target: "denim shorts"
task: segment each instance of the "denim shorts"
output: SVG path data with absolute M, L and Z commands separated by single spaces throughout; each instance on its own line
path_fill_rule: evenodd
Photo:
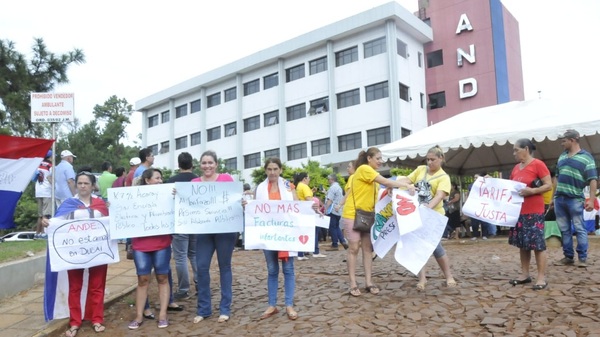
M 133 251 L 136 270 L 137 276 L 147 275 L 151 274 L 153 268 L 154 268 L 156 275 L 164 275 L 168 274 L 170 267 L 169 263 L 171 258 L 171 248 L 170 246 L 161 250 L 150 252 Z

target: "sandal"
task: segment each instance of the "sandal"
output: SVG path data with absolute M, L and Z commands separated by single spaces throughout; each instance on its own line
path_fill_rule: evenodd
M 380 290 L 376 285 L 370 285 L 372 286 L 368 286 L 365 288 L 367 292 L 371 293 L 371 294 L 375 295 L 379 294 Z
M 72 326 L 65 332 L 65 336 L 68 337 L 75 337 L 77 335 L 79 328 L 80 327 Z
M 446 281 L 446 287 L 450 288 L 454 288 L 457 287 L 457 282 L 453 279 L 451 279 Z
M 193 320 L 193 323 L 196 324 L 204 320 L 204 317 L 202 316 L 195 316 Z
M 92 326 L 95 332 L 97 333 L 104 332 L 106 329 L 106 327 L 100 323 L 94 323 Z
M 545 284 L 536 284 L 532 286 L 532 289 L 535 290 L 541 290 L 545 289 L 548 285 L 547 281 Z
M 355 296 L 353 297 L 357 297 L 361 296 L 361 293 L 358 287 L 352 287 L 349 291 L 350 295 Z
M 286 314 L 287 312 L 288 319 L 292 320 L 296 320 L 298 317 L 298 315 L 296 311 L 291 307 L 287 307 L 286 310 Z
M 278 313 L 280 311 L 275 307 L 269 307 L 262 315 L 260 318 L 260 320 L 263 320 L 268 318 Z M 270 311 L 268 310 L 272 308 L 274 308 Z
M 221 323 L 226 322 L 231 318 L 227 315 L 220 315 L 217 322 Z
M 427 283 L 427 281 L 423 281 L 425 282 L 418 282 L 416 286 L 416 289 L 419 291 L 424 291 L 425 289 L 425 287 Z

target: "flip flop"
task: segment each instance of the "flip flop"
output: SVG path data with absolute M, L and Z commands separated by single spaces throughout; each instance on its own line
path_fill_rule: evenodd
M 370 285 L 372 286 L 368 286 L 365 288 L 367 292 L 371 293 L 371 294 L 375 295 L 379 294 L 380 290 L 376 285 Z
M 532 286 L 532 289 L 535 290 L 541 290 L 545 289 L 548 285 L 547 281 L 545 284 L 536 284 Z
M 106 327 L 100 323 L 94 323 L 92 326 L 95 332 L 97 333 L 104 332 L 106 329 Z
M 350 295 L 355 296 L 353 297 L 357 297 L 361 296 L 362 293 L 360 291 L 358 287 L 352 287 L 349 291 Z
M 427 283 L 427 281 L 423 281 L 425 282 L 418 282 L 416 286 L 416 289 L 419 291 L 424 291 L 425 289 L 425 287 Z
M 65 336 L 68 337 L 75 337 L 77 335 L 79 328 L 80 327 L 72 326 L 65 332 Z
M 450 288 L 454 288 L 457 287 L 457 282 L 453 279 L 449 280 L 447 280 L 446 283 L 446 287 Z

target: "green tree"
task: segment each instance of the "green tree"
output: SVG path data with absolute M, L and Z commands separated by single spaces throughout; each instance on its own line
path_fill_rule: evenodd
M 49 126 L 45 123 L 32 123 L 30 119 L 31 114 L 30 93 L 35 92 L 51 92 L 57 84 L 68 84 L 67 70 L 71 64 L 80 64 L 85 63 L 85 57 L 82 50 L 76 49 L 65 54 L 56 54 L 49 52 L 42 38 L 36 38 L 32 50 L 33 54 L 31 60 L 27 61 L 26 56 L 15 50 L 14 42 L 7 40 L 0 40 L 0 80 L 0 119 L 0 133 L 21 136 L 45 137 L 49 135 Z

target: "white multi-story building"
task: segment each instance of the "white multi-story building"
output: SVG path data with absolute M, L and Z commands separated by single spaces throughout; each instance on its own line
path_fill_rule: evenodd
M 297 37 L 171 87 L 136 102 L 136 109 L 143 113 L 143 144 L 153 149 L 156 167 L 177 168 L 177 155 L 185 150 L 197 159 L 204 150 L 214 149 L 228 167 L 242 171 L 243 179 L 250 180 L 250 172 L 263 164 L 263 158 L 277 156 L 290 167 L 297 167 L 309 159 L 319 161 L 322 165 L 333 164 L 334 169 L 355 158 L 360 150 L 391 142 L 427 126 L 427 115 L 423 45 L 432 41 L 432 30 L 428 25 L 394 1 Z

